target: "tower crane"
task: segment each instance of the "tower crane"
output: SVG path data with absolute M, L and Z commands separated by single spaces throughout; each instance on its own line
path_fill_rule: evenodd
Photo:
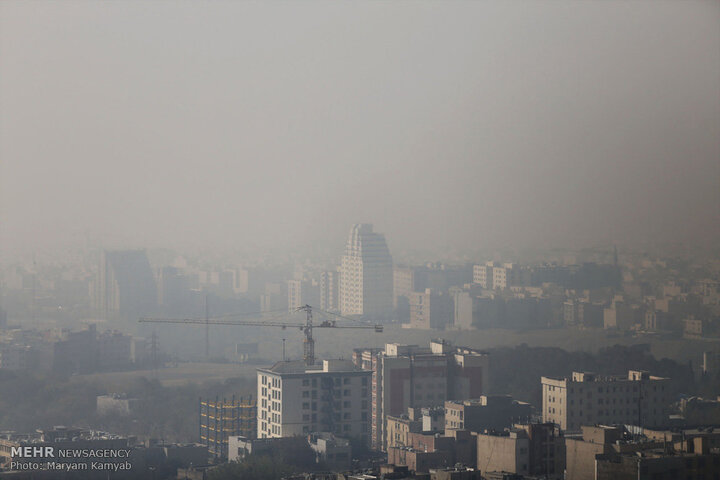
M 303 344 L 303 356 L 305 364 L 309 366 L 315 364 L 315 356 L 314 347 L 315 341 L 312 334 L 313 328 L 369 329 L 379 333 L 383 331 L 383 325 L 376 324 L 338 325 L 335 319 L 326 319 L 318 324 L 313 324 L 313 307 L 306 304 L 293 310 L 294 312 L 305 311 L 306 319 L 304 323 L 250 320 L 235 320 L 229 319 L 234 315 L 227 315 L 220 317 L 191 318 L 181 319 L 146 317 L 141 318 L 138 322 L 145 323 L 179 324 L 200 325 L 222 325 L 249 326 L 278 327 L 283 329 L 290 328 L 297 328 L 303 332 L 305 336 Z M 323 314 L 341 318 L 346 318 L 339 315 L 319 309 L 315 309 Z

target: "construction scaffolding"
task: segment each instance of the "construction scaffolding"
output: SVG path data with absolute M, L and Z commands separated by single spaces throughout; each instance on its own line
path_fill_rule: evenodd
M 256 438 L 257 430 L 257 409 L 256 402 L 251 395 L 246 398 L 241 396 L 238 401 L 234 395 L 229 403 L 224 397 L 221 402 L 218 396 L 215 401 L 199 399 L 199 441 L 208 447 L 208 453 L 215 458 L 226 459 L 228 455 L 228 436 L 243 436 L 251 439 Z

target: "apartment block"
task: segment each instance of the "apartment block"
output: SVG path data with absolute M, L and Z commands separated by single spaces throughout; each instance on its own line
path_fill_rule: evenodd
M 34 352 L 32 347 L 28 345 L 4 343 L 6 344 L 0 344 L 0 369 L 5 370 L 26 370 L 32 366 L 33 354 Z
M 423 425 L 422 418 L 420 414 L 420 409 L 410 407 L 408 412 L 398 416 L 388 415 L 386 419 L 387 425 L 387 444 L 388 448 L 395 447 L 404 447 L 410 445 L 409 437 L 410 433 L 423 432 Z
M 487 264 L 483 265 L 473 265 L 473 283 L 479 284 L 482 288 L 487 289 L 492 289 L 492 272 L 488 273 L 488 265 Z
M 410 317 L 409 327 L 413 328 L 429 330 L 434 329 L 442 330 L 451 325 L 453 320 L 453 299 L 448 294 L 440 292 L 435 292 L 427 288 L 424 292 L 414 292 L 409 295 Z
M 442 406 L 447 399 L 462 399 L 479 397 L 486 392 L 489 382 L 490 359 L 487 353 L 462 347 L 455 347 L 443 340 L 433 340 L 429 348 L 422 348 L 416 345 L 386 344 L 385 350 L 371 349 L 356 349 L 352 359 L 359 367 L 372 371 L 372 448 L 385 450 L 386 446 L 386 417 L 402 415 L 410 407 L 419 407 Z
M 518 266 L 511 263 L 505 263 L 501 265 L 487 261 L 485 265 L 473 265 L 473 283 L 479 284 L 483 289 L 503 290 L 512 286 L 516 286 L 528 283 L 523 277 L 523 270 Z
M 258 438 L 286 437 L 324 431 L 347 437 L 358 437 L 368 442 L 370 438 L 370 401 L 371 371 L 363 370 L 348 360 L 324 360 L 322 365 L 307 366 L 302 361 L 290 362 L 279 362 L 269 368 L 261 368 L 257 369 L 258 381 L 257 433 Z
M 388 448 L 388 463 L 397 466 L 407 466 L 409 470 L 417 472 L 427 472 L 431 469 L 448 467 L 453 465 L 458 466 L 475 467 L 477 462 L 476 455 L 477 448 L 476 443 L 476 437 L 468 431 L 454 431 L 452 435 L 446 436 L 432 432 L 418 432 L 408 434 L 408 443 L 404 446 L 394 446 Z
M 513 400 L 509 395 L 483 395 L 479 399 L 461 400 L 450 400 L 445 402 L 445 423 L 444 428 L 447 436 L 451 430 L 469 430 L 475 432 L 482 432 L 486 430 L 502 430 L 520 422 L 527 421 L 532 413 L 532 408 L 530 404 Z
M 644 313 L 635 305 L 630 305 L 624 302 L 614 301 L 611 307 L 604 309 L 603 320 L 605 329 L 629 330 L 636 325 L 644 323 Z
M 565 440 L 561 432 L 555 425 L 548 423 L 541 424 L 518 424 L 505 431 L 477 435 L 477 468 L 483 472 L 505 472 L 527 476 L 541 476 L 547 479 L 562 479 L 566 464 Z
M 561 379 L 542 377 L 543 403 L 543 421 L 557 423 L 562 430 L 578 432 L 582 425 L 607 424 L 631 424 L 647 427 L 664 426 L 667 422 L 670 378 L 651 376 L 645 371 L 629 371 L 627 377 L 609 376 L 602 376 L 587 372 L 573 372 L 572 377 Z
M 717 448 L 717 440 L 720 434 L 710 431 L 685 430 L 679 431 L 658 431 L 644 430 L 642 434 L 609 427 L 583 427 L 583 439 L 568 440 L 568 478 L 583 480 L 666 480 L 689 479 L 711 479 L 720 478 L 720 454 Z M 590 435 L 589 439 L 587 433 L 604 428 L 613 434 L 603 439 L 601 435 Z

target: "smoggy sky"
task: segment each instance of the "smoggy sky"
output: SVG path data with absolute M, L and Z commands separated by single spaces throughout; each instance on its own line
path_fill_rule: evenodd
M 387 236 L 391 250 L 413 248 L 441 249 L 507 245 L 569 246 L 659 241 L 720 242 L 720 3 L 683 1 L 386 2 L 6 1 L 0 3 L 0 176 L 3 251 L 12 252 L 94 239 L 106 246 L 305 248 L 314 243 L 341 248 L 352 223 L 369 222 Z

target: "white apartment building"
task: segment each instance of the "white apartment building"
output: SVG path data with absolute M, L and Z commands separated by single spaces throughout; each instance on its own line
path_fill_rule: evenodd
M 478 284 L 485 289 L 492 288 L 492 282 L 490 282 L 490 287 L 488 287 L 488 276 L 492 281 L 492 273 L 489 277 L 488 273 L 488 269 L 493 267 L 488 267 L 488 263 L 484 265 L 473 265 L 473 283 Z M 491 266 L 493 262 L 489 262 Z
M 341 262 L 339 292 L 339 304 L 341 315 L 360 315 L 373 318 L 381 318 L 389 316 L 393 309 L 393 271 L 392 258 L 389 252 L 384 236 L 373 232 L 372 224 L 357 224 L 352 227 Z
M 473 265 L 473 283 L 479 284 L 482 288 L 487 289 L 503 290 L 512 286 L 518 285 L 520 281 L 521 272 L 518 266 L 511 263 L 506 263 L 499 265 L 493 262 L 486 262 L 486 265 Z
M 258 438 L 271 438 L 301 435 L 320 431 L 331 432 L 344 437 L 361 437 L 368 442 L 370 438 L 370 393 L 372 372 L 363 370 L 357 367 L 349 360 L 324 360 L 322 365 L 306 366 L 303 361 L 279 362 L 269 368 L 257 368 L 258 381 L 257 432 Z
M 543 421 L 558 424 L 564 431 L 579 432 L 582 425 L 590 425 L 601 424 L 605 425 L 624 424 L 637 425 L 643 427 L 661 427 L 666 425 L 668 414 L 669 386 L 670 379 L 661 377 L 651 376 L 646 372 L 630 370 L 627 377 L 615 377 L 601 376 L 586 372 L 573 372 L 572 378 L 560 379 L 541 377 L 543 394 Z

